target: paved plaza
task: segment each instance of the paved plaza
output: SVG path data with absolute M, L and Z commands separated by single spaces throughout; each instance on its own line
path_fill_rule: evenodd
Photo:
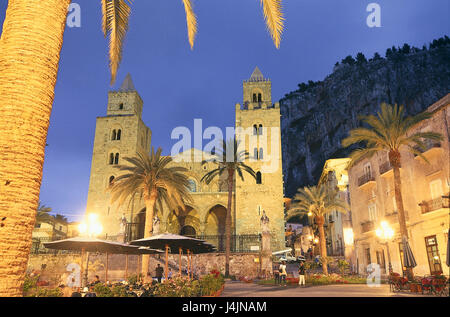
M 409 297 L 428 296 L 420 294 L 418 295 L 405 292 L 399 293 L 390 292 L 389 285 L 384 284 L 377 287 L 370 287 L 364 284 L 331 285 L 319 286 L 309 286 L 305 287 L 289 286 L 259 285 L 254 283 L 232 282 L 227 282 L 221 297 Z

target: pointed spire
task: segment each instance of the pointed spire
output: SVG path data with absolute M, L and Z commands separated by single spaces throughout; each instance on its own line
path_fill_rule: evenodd
M 136 91 L 130 74 L 128 73 L 121 86 L 119 90 L 120 91 L 126 92 L 131 91 Z
M 256 81 L 263 80 L 264 78 L 264 77 L 262 73 L 258 67 L 256 66 L 250 78 L 250 81 Z

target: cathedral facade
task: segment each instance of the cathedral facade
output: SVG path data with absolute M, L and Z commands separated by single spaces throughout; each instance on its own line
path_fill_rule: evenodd
M 235 177 L 232 206 L 232 243 L 241 245 L 231 249 L 257 251 L 259 246 L 257 237 L 261 234 L 261 219 L 264 213 L 268 216 L 273 251 L 285 249 L 285 235 L 282 164 L 281 152 L 280 117 L 279 103 L 271 104 L 271 82 L 263 77 L 259 69 L 255 69 L 249 80 L 243 81 L 243 104 L 235 104 L 236 123 L 236 135 L 250 155 L 244 163 L 253 168 L 257 175 L 256 179 L 246 173 L 243 180 L 239 177 Z M 111 237 L 123 234 L 128 240 L 142 238 L 145 221 L 145 203 L 137 198 L 120 206 L 111 203 L 108 187 L 118 174 L 118 170 L 114 166 L 126 163 L 122 158 L 135 156 L 137 151 L 150 151 L 152 133 L 142 120 L 143 101 L 136 90 L 129 74 L 119 90 L 109 92 L 106 116 L 97 118 L 86 213 L 97 213 L 103 226 L 104 234 Z M 172 163 L 186 168 L 193 202 L 181 211 L 175 212 L 166 208 L 154 211 L 159 220 L 159 231 L 199 237 L 203 237 L 222 250 L 224 241 L 226 209 L 228 200 L 226 179 L 221 177 L 207 184 L 200 179 L 209 171 L 217 166 L 213 163 L 201 164 L 202 160 L 209 158 L 211 154 L 193 147 L 177 155 Z M 126 220 L 125 231 L 123 224 Z

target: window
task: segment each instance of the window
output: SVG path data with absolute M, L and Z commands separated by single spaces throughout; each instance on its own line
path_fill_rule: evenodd
M 435 235 L 431 236 L 429 236 L 425 238 L 426 248 L 431 275 L 441 274 L 443 273 L 440 259 L 438 247 L 438 243 Z
M 386 270 L 385 262 L 384 251 L 382 250 L 378 251 L 376 251 L 377 263 L 380 267 L 382 269 Z
M 189 186 L 189 191 L 192 192 L 196 192 L 197 190 L 197 185 L 195 181 L 191 179 L 188 180 Z
M 119 153 L 116 153 L 115 155 L 114 164 L 116 164 L 117 165 L 119 161 Z
M 259 124 L 258 131 L 258 135 L 262 135 L 263 133 L 263 128 L 262 124 Z
M 109 184 L 110 186 L 113 182 L 115 178 L 114 176 L 110 176 L 109 180 Z
M 119 110 L 123 110 L 124 106 L 122 102 L 120 105 L 119 103 Z
M 254 148 L 254 159 L 258 160 L 258 149 L 256 148 Z
M 366 248 L 365 251 L 366 258 L 367 264 L 368 265 L 372 263 L 371 259 L 370 248 Z
M 114 153 L 110 153 L 109 162 L 110 165 L 113 165 L 114 163 Z
M 262 184 L 262 176 L 261 172 L 257 172 L 256 175 L 256 184 Z
M 253 95 L 253 102 L 257 102 L 257 96 L 255 92 Z
M 121 129 L 118 129 L 117 132 L 116 140 L 121 140 Z
M 263 158 L 263 148 L 260 148 L 259 151 L 259 159 L 262 160 Z
M 211 150 L 211 155 L 215 155 L 216 150 L 214 146 Z
M 117 136 L 116 134 L 116 130 L 114 130 L 113 129 L 112 134 L 111 140 L 116 140 Z
M 430 185 L 431 199 L 436 199 L 441 197 L 442 195 L 442 183 L 441 179 L 438 179 L 431 182 L 430 181 Z
M 375 204 L 372 204 L 368 206 L 368 212 L 369 220 L 372 221 L 376 221 L 377 217 L 377 213 L 376 206 Z
M 260 93 L 258 93 L 258 102 L 262 102 L 262 94 Z
M 258 133 L 258 127 L 255 123 L 253 126 L 253 135 L 257 135 Z
M 366 163 L 368 164 L 364 165 L 364 175 L 365 175 L 370 178 L 372 176 L 371 167 L 370 163 Z

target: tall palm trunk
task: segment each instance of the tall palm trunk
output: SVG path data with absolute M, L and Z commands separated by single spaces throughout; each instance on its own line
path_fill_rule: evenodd
M 152 236 L 153 224 L 154 212 L 154 208 L 157 197 L 157 195 L 156 191 L 153 191 L 148 198 L 145 198 L 146 211 L 146 215 L 144 231 L 144 237 L 148 237 Z M 150 259 L 150 255 L 143 255 L 142 258 L 142 272 L 144 279 L 144 281 L 148 282 L 149 280 L 147 276 L 147 274 L 149 270 Z
M 324 225 L 325 219 L 324 221 L 324 216 L 316 216 L 315 219 L 317 226 L 318 224 L 319 234 L 319 246 L 323 272 L 324 275 L 328 275 L 327 260 L 326 240 L 325 238 Z
M 0 119 L 0 219 L 5 218 L 0 229 L 0 296 L 21 296 L 23 283 L 31 244 L 31 235 L 34 226 L 41 182 L 46 140 L 53 100 L 60 53 L 62 45 L 69 0 L 9 0 L 0 41 L 0 103 L 2 111 Z
M 405 237 L 408 241 L 408 234 L 407 230 L 405 213 L 404 209 L 402 196 L 401 189 L 401 177 L 400 173 L 401 161 L 401 156 L 399 151 L 389 151 L 389 160 L 393 168 L 394 180 L 394 185 L 395 199 L 398 211 L 398 217 L 400 229 L 401 237 Z M 413 278 L 413 272 L 412 268 L 407 268 L 407 273 L 409 276 L 409 278 Z
M 230 253 L 231 231 L 231 216 L 232 200 L 233 186 L 233 182 L 234 170 L 230 169 L 229 171 L 228 169 L 228 203 L 226 216 L 225 229 L 226 242 L 225 245 L 225 276 L 229 278 L 230 269 L 229 271 Z

